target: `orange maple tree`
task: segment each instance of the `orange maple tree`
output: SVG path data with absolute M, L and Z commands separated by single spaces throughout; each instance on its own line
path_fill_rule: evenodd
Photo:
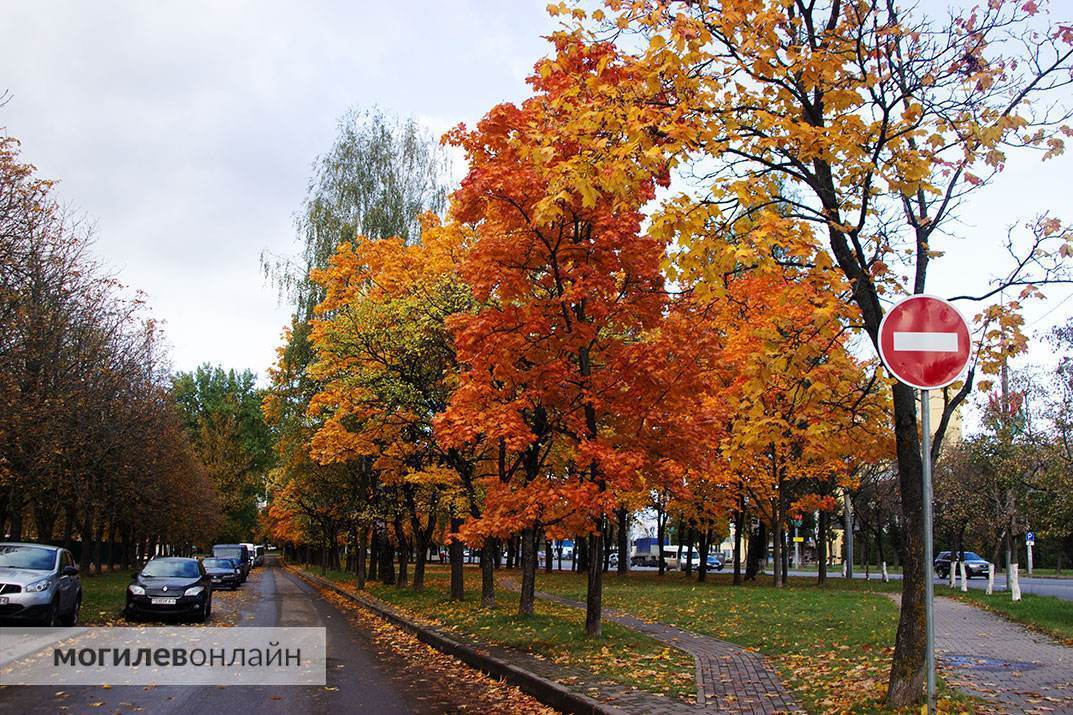
M 618 438 L 638 403 L 657 404 L 643 393 L 657 383 L 628 379 L 657 333 L 668 302 L 660 267 L 667 245 L 642 231 L 642 207 L 653 198 L 657 181 L 666 178 L 662 157 L 621 151 L 617 140 L 629 119 L 632 76 L 609 45 L 586 46 L 576 34 L 555 35 L 556 56 L 538 64 L 530 82 L 536 95 L 519 105 L 503 104 L 494 108 L 470 131 L 460 127 L 447 138 L 466 152 L 470 170 L 452 199 L 452 219 L 474 226 L 476 240 L 460 270 L 482 308 L 452 319 L 459 359 L 466 367 L 443 424 L 444 440 L 462 441 L 479 437 L 498 447 L 500 470 L 485 483 L 486 511 L 470 529 L 492 534 L 520 530 L 523 535 L 523 612 L 531 612 L 536 532 L 543 526 L 569 522 L 589 539 L 587 634 L 599 635 L 602 585 L 602 522 L 627 493 L 638 491 L 648 456 L 640 443 Z

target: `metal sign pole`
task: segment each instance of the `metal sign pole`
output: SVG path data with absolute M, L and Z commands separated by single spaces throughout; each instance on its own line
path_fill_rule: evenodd
M 933 598 L 933 532 L 931 441 L 929 390 L 923 389 L 921 394 L 922 458 L 923 485 L 924 551 L 926 631 L 927 703 L 928 714 L 935 713 L 935 701 L 936 683 Z

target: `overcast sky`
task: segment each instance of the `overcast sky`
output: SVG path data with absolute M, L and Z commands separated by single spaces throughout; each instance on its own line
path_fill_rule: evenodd
M 154 315 L 165 322 L 176 369 L 189 369 L 204 361 L 265 373 L 289 313 L 260 274 L 258 257 L 264 249 L 279 254 L 296 251 L 293 215 L 301 201 L 314 156 L 330 147 L 338 118 L 349 108 L 376 104 L 394 113 L 415 115 L 437 133 L 461 121 L 472 122 L 498 101 L 522 99 L 531 64 L 548 51 L 543 36 L 555 28 L 541 1 L 374 2 L 54 2 L 7 0 L 4 4 L 5 36 L 0 48 L 0 87 L 14 96 L 0 111 L 0 125 L 23 142 L 23 158 L 37 165 L 42 176 L 60 179 L 59 195 L 97 223 L 97 252 L 127 284 L 146 292 Z M 1048 208 L 1065 221 L 1072 221 L 1073 153 L 1042 165 L 1033 160 L 1013 161 L 1003 178 L 964 213 L 963 239 L 940 247 L 948 252 L 929 277 L 930 292 L 947 296 L 979 289 L 1005 265 L 999 246 L 1007 227 Z M 1073 315 L 1069 289 L 1052 289 L 1050 301 L 1027 310 L 1034 333 Z M 1045 360 L 1048 353 L 1037 346 L 1032 355 Z

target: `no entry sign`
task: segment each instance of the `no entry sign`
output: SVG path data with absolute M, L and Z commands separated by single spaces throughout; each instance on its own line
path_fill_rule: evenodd
M 888 370 L 899 380 L 912 387 L 925 390 L 944 387 L 957 379 L 968 364 L 970 352 L 970 337 L 968 327 L 960 312 L 949 302 L 932 296 L 914 295 L 894 306 L 886 315 L 880 325 L 879 353 Z

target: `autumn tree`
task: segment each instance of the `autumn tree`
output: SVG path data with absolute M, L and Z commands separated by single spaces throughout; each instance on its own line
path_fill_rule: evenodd
M 32 538 L 76 548 L 82 569 L 130 562 L 163 549 L 189 550 L 203 527 L 215 528 L 220 517 L 215 493 L 181 426 L 168 384 L 168 368 L 159 326 L 147 315 L 142 297 L 132 296 L 93 259 L 91 236 L 84 222 L 62 209 L 51 194 L 51 183 L 36 177 L 32 166 L 19 162 L 17 140 L 0 136 L 0 530 L 15 539 Z
M 423 212 L 443 210 L 446 193 L 446 154 L 414 119 L 399 119 L 379 110 L 348 112 L 340 121 L 337 136 L 329 150 L 315 160 L 305 199 L 296 220 L 300 255 L 293 257 L 262 255 L 263 270 L 294 308 L 290 325 L 285 329 L 276 364 L 269 372 L 271 385 L 264 402 L 265 417 L 276 435 L 277 466 L 270 475 L 270 491 L 281 489 L 293 480 L 313 484 L 319 478 L 333 483 L 341 469 L 347 478 L 345 494 L 352 498 L 346 509 L 347 528 L 356 549 L 363 521 L 370 517 L 376 477 L 368 460 L 327 467 L 310 458 L 308 446 L 317 426 L 308 419 L 309 405 L 320 386 L 308 372 L 315 358 L 310 339 L 311 322 L 317 305 L 324 300 L 326 290 L 311 278 L 312 271 L 324 269 L 341 244 L 355 241 L 360 236 L 365 242 L 397 237 L 410 244 L 421 240 L 418 218 Z M 372 545 L 378 554 L 384 530 L 378 529 L 372 535 Z M 326 493 L 319 489 L 310 489 L 311 494 Z M 326 502 L 324 509 L 340 505 Z
M 342 244 L 326 269 L 315 273 L 316 280 L 325 287 L 326 299 L 317 309 L 322 317 L 313 323 L 312 339 L 318 358 L 310 373 L 322 386 L 310 405 L 312 414 L 321 420 L 310 446 L 313 458 L 329 465 L 368 457 L 385 488 L 399 492 L 391 507 L 401 557 L 409 554 L 411 537 L 416 548 L 413 589 L 422 591 L 427 550 L 443 514 L 455 511 L 453 501 L 466 505 L 461 514 L 480 512 L 473 483 L 480 446 L 475 451 L 441 446 L 435 435 L 435 420 L 443 413 L 459 378 L 453 343 L 445 323 L 448 317 L 468 311 L 472 302 L 468 290 L 455 273 L 465 251 L 466 232 L 458 225 L 441 226 L 436 216 L 426 214 L 421 244 L 406 245 L 400 238 Z M 400 561 L 400 574 L 404 573 L 405 561 Z
M 451 217 L 474 228 L 477 236 L 461 270 L 481 309 L 453 320 L 459 359 L 464 365 L 463 382 L 450 407 L 456 425 L 469 424 L 468 432 L 499 446 L 505 470 L 487 485 L 482 527 L 519 529 L 523 535 L 523 612 L 531 608 L 536 532 L 543 526 L 572 519 L 588 537 L 588 584 L 586 633 L 600 635 L 604 519 L 619 506 L 620 495 L 637 490 L 644 454 L 616 436 L 615 416 L 631 412 L 623 405 L 643 398 L 623 381 L 639 346 L 657 330 L 666 301 L 660 265 L 666 245 L 642 233 L 641 207 L 653 198 L 656 183 L 663 175 L 661 158 L 623 151 L 618 142 L 631 115 L 630 98 L 637 78 L 620 64 L 610 46 L 583 47 L 577 35 L 561 34 L 555 37 L 556 56 L 538 64 L 530 82 L 536 95 L 519 105 L 501 104 L 489 112 L 473 130 L 457 129 L 449 139 L 466 151 L 470 171 L 452 198 Z
M 1036 16 L 1043 2 L 993 1 L 939 24 L 896 2 L 784 2 L 780 0 L 723 0 L 715 2 L 608 3 L 610 13 L 594 13 L 596 32 L 614 31 L 622 47 L 641 47 L 638 60 L 650 72 L 650 105 L 666 107 L 665 122 L 639 127 L 633 136 L 642 148 L 677 139 L 683 161 L 699 152 L 707 158 L 697 172 L 705 178 L 707 216 L 730 227 L 745 216 L 754 224 L 777 209 L 810 227 L 850 286 L 866 334 L 875 347 L 886 300 L 899 295 L 926 292 L 929 264 L 941 258 L 943 236 L 959 232 L 954 222 L 967 198 L 985 190 L 1012 150 L 1038 146 L 1046 159 L 1064 149 L 1059 130 L 1067 111 L 1051 99 L 1069 83 L 1073 25 Z M 921 698 L 924 660 L 924 584 L 930 559 L 922 550 L 921 460 L 914 391 L 897 383 L 891 389 L 906 543 L 901 616 L 887 699 L 890 705 L 907 705 Z M 1035 286 L 1059 277 L 1071 234 L 1047 218 L 1008 240 L 1012 265 L 975 293 L 952 299 L 986 301 L 1005 288 Z M 959 390 L 951 392 L 933 444 L 937 454 L 952 413 L 970 391 L 977 370 L 994 370 L 997 353 L 1008 353 L 1015 341 L 983 332 L 990 344 Z M 681 268 L 707 276 L 721 274 L 732 257 L 706 234 L 695 244 L 682 234 L 690 258 Z M 981 310 L 983 316 L 1000 321 L 1005 307 Z

